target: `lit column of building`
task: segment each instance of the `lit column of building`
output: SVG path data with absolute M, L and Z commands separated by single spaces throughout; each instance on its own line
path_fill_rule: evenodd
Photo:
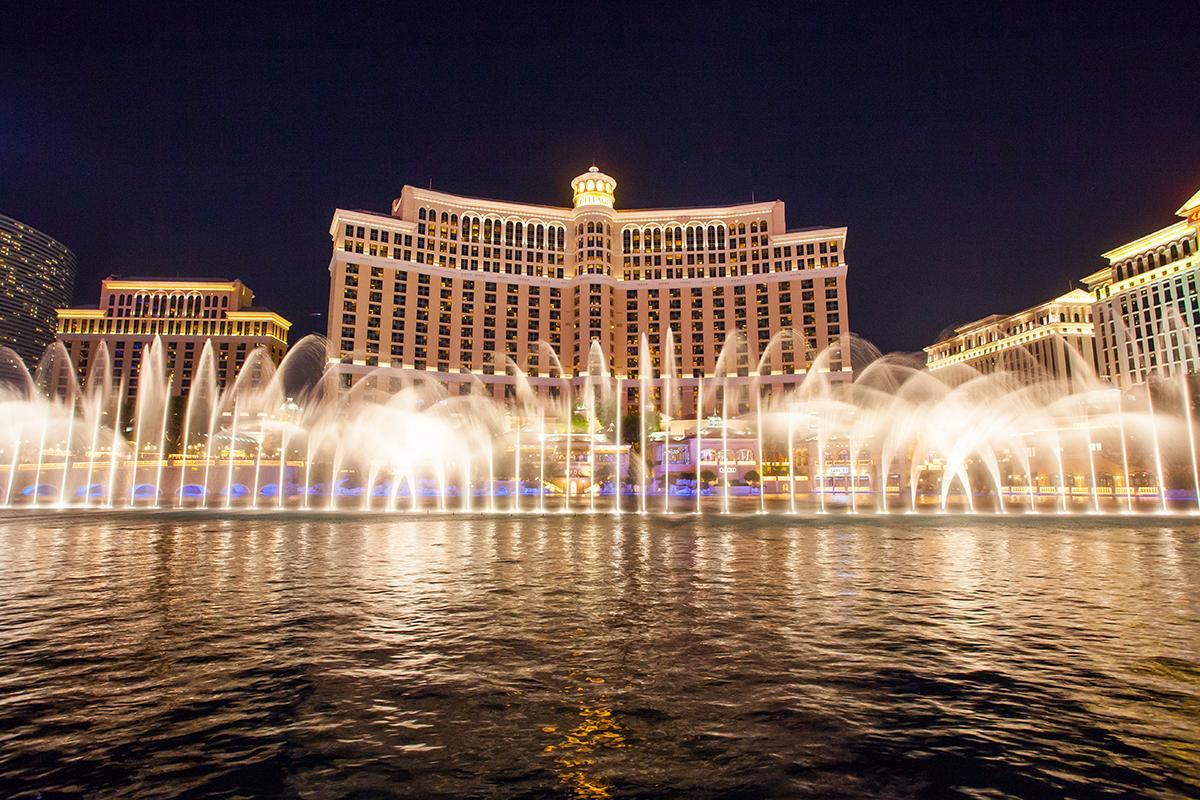
M 385 376 L 424 371 L 460 393 L 481 382 L 497 397 L 512 391 L 511 364 L 525 373 L 536 392 L 553 395 L 561 384 L 556 353 L 566 376 L 577 381 L 589 369 L 588 352 L 597 341 L 610 376 L 632 378 L 647 370 L 655 387 L 659 384 L 668 329 L 673 333 L 675 374 L 684 413 L 689 413 L 698 379 L 714 376 L 725 337 L 734 332 L 746 338 L 741 357 L 728 365 L 735 380 L 751 381 L 773 339 L 760 379 L 767 391 L 796 384 L 813 366 L 829 371 L 835 381 L 850 380 L 850 368 L 844 227 L 818 227 L 787 231 L 782 201 L 708 207 L 625 211 L 615 208 L 616 180 L 594 168 L 572 180 L 573 206 L 568 208 L 479 199 L 405 186 L 388 215 L 338 209 L 332 221 L 333 256 L 330 264 L 329 355 L 352 381 L 386 367 Z M 640 340 L 646 336 L 653 364 L 641 365 Z M 831 357 L 814 365 L 817 354 L 828 348 Z M 635 386 L 624 401 L 636 404 Z

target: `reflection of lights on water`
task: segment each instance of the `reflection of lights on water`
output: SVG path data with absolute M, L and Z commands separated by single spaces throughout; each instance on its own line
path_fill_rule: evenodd
M 605 778 L 598 774 L 598 754 L 604 750 L 624 748 L 627 744 L 620 726 L 602 697 L 593 705 L 579 705 L 579 721 L 572 729 L 564 733 L 561 740 L 544 748 L 544 753 L 553 755 L 557 766 L 555 771 L 562 783 L 569 788 L 574 798 L 610 798 L 613 787 Z M 558 726 L 550 725 L 542 728 L 543 733 L 558 734 Z M 596 685 L 605 683 L 602 678 L 586 678 L 586 683 Z M 586 685 L 579 685 L 574 690 L 581 694 L 587 690 Z

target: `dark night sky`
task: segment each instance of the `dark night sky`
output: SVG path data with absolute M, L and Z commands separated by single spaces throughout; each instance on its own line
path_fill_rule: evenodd
M 64 240 L 80 257 L 76 300 L 91 303 L 105 274 L 241 276 L 256 292 L 258 302 L 290 316 L 300 333 L 324 329 L 331 211 L 337 206 L 385 211 L 405 182 L 480 196 L 569 205 L 569 179 L 594 160 L 618 180 L 619 208 L 782 198 L 790 226 L 847 224 L 851 328 L 886 349 L 919 349 L 949 324 L 1041 302 L 1100 265 L 1099 252 L 1174 221 L 1173 210 L 1200 186 L 1200 77 L 1196 72 L 1198 4 L 1180 1 L 1158 9 L 1112 10 L 1108 5 L 799 5 L 774 8 L 741 3 L 706 6 L 558 4 L 552 10 L 510 5 L 383 4 L 362 11 L 299 9 L 252 13 L 160 5 L 108 7 L 94 15 L 38 2 L 6 7 L 0 33 L 0 210 Z

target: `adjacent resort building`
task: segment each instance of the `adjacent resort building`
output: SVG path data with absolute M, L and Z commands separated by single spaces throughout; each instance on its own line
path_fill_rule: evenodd
M 1094 339 L 1095 335 L 1092 316 L 1093 296 L 1084 290 L 1075 289 L 1057 298 L 1014 314 L 994 314 L 955 328 L 952 335 L 925 349 L 928 355 L 927 367 L 931 372 L 965 364 L 985 374 L 1003 370 L 1025 380 L 1070 377 L 1081 365 L 1088 369 L 1095 369 Z
M 1154 375 L 1163 376 L 1200 371 L 1197 341 L 1200 337 L 1200 300 L 1197 287 L 1200 257 L 1197 252 L 1200 227 L 1200 191 L 1176 211 L 1179 221 L 1102 254 L 1108 264 L 1081 279 L 1087 291 L 1078 289 L 1015 315 L 993 315 L 954 329 L 952 334 L 925 348 L 929 371 L 943 370 L 954 365 L 967 365 L 985 373 L 1003 369 L 1023 377 L 1070 377 L 1076 367 L 1086 364 L 1111 383 L 1125 388 L 1141 383 Z
M 787 228 L 783 201 L 686 208 L 626 210 L 616 208 L 616 180 L 594 166 L 571 181 L 572 207 L 481 199 L 405 186 L 388 214 L 337 209 L 331 223 L 329 355 L 350 382 L 369 374 L 397 376 L 429 373 L 453 392 L 466 393 L 481 384 L 498 399 L 511 394 L 521 374 L 538 395 L 557 396 L 564 379 L 583 382 L 589 374 L 634 379 L 622 391 L 624 405 L 635 404 L 642 380 L 657 399 L 666 379 L 684 414 L 693 413 L 698 382 L 719 375 L 750 381 L 758 374 L 766 394 L 798 382 L 810 367 L 826 371 L 836 380 L 850 380 L 849 325 L 846 291 L 846 227 Z
M 52 237 L 15 219 L 0 214 L 0 346 L 11 347 L 32 369 L 55 336 L 55 309 L 70 304 L 76 275 L 76 256 L 70 249 Z
M 1200 190 L 1176 211 L 1179 221 L 1103 254 L 1109 265 L 1083 279 L 1095 298 L 1096 338 L 1101 372 L 1122 387 L 1146 381 L 1150 375 L 1166 376 L 1200 371 L 1196 342 L 1200 331 L 1200 301 L 1197 294 L 1197 276 L 1200 271 L 1200 256 L 1197 251 L 1200 226 Z
M 253 291 L 239 280 L 199 279 L 124 278 L 111 276 L 102 281 L 98 306 L 57 309 L 57 338 L 63 343 L 81 380 L 86 379 L 104 344 L 115 387 L 124 384 L 130 397 L 136 393 L 142 356 L 156 337 L 161 337 L 173 396 L 188 392 L 206 344 L 210 339 L 217 382 L 221 387 L 233 379 L 254 349 L 263 347 L 277 364 L 285 355 L 291 323 L 275 312 L 253 305 Z

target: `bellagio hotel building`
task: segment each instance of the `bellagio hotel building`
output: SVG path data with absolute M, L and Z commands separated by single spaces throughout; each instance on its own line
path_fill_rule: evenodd
M 431 373 L 453 393 L 466 393 L 479 383 L 498 399 L 512 395 L 518 369 L 540 396 L 558 396 L 563 382 L 559 370 L 577 383 L 602 370 L 614 378 L 647 379 L 657 398 L 666 363 L 680 411 L 693 414 L 697 380 L 722 375 L 735 382 L 759 379 L 764 396 L 801 381 L 821 350 L 831 351 L 815 365 L 837 382 L 850 378 L 844 227 L 786 228 L 783 201 L 687 208 L 616 210 L 616 180 L 593 167 L 572 181 L 572 208 L 480 199 L 406 186 L 388 214 L 337 209 L 330 230 L 333 242 L 328 336 L 331 362 L 338 362 L 347 382 L 369 374 Z M 718 364 L 727 336 L 736 332 L 740 343 Z M 638 382 L 629 382 L 623 400 L 636 406 Z M 646 337 L 651 364 L 641 364 L 643 333 Z M 605 363 L 588 356 L 597 341 Z M 667 360 L 668 330 L 675 353 Z

